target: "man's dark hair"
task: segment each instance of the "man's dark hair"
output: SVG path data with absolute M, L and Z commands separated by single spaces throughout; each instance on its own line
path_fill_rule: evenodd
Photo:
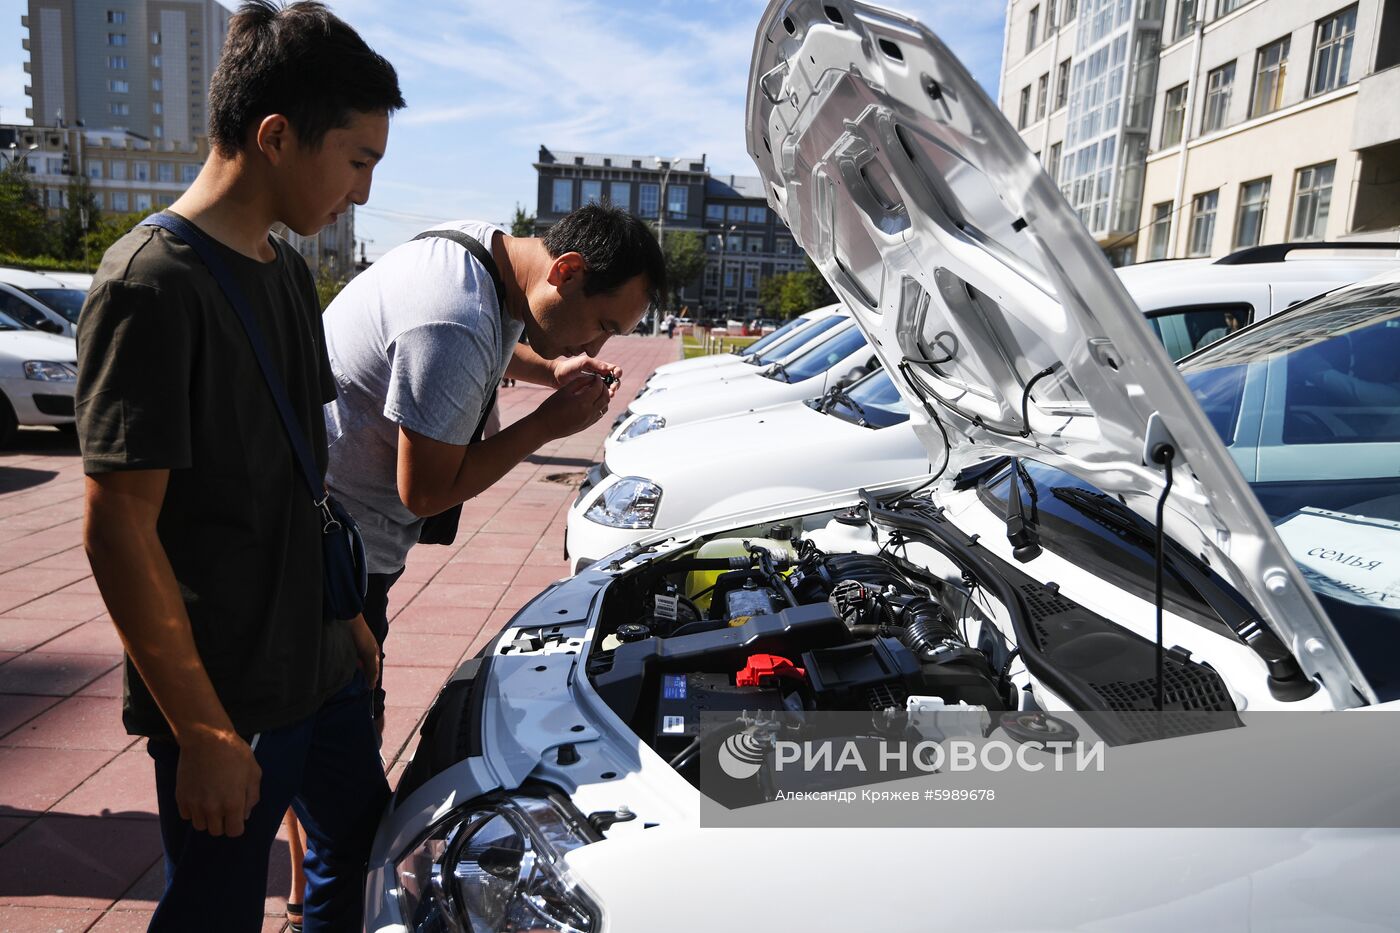
M 584 292 L 586 296 L 613 291 L 640 273 L 646 277 L 650 302 L 656 306 L 667 292 L 665 260 L 655 236 L 645 223 L 620 208 L 609 205 L 590 204 L 572 211 L 546 232 L 543 242 L 550 255 L 555 258 L 570 252 L 581 253 L 585 264 Z
M 393 65 L 369 48 L 357 33 L 319 2 L 296 2 L 279 9 L 271 0 L 247 0 L 231 19 L 222 52 L 210 84 L 208 133 L 212 147 L 229 157 L 243 147 L 248 131 L 269 114 L 280 113 L 287 117 L 301 144 L 314 149 L 322 143 L 327 131 L 348 125 L 354 112 L 392 112 L 405 106 Z

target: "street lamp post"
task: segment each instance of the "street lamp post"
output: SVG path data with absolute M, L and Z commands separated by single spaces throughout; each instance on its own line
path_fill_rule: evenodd
M 724 276 L 726 256 L 728 249 L 728 235 L 738 231 L 738 225 L 731 224 L 723 227 L 717 235 L 720 242 L 720 254 L 718 291 L 720 311 L 727 314 L 725 289 L 726 285 Z
M 658 246 L 662 248 L 664 257 L 664 226 L 667 210 L 667 189 L 670 174 L 681 157 L 676 156 L 665 161 L 666 167 L 663 173 L 660 185 L 659 207 L 657 234 Z M 656 308 L 653 313 L 653 336 L 659 335 L 661 308 Z M 662 296 L 663 304 L 667 296 Z

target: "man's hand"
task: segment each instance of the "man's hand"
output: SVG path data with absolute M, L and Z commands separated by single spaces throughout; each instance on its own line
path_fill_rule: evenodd
M 558 390 L 545 400 L 531 416 L 539 422 L 547 435 L 555 440 L 580 432 L 595 423 L 607 412 L 610 399 L 608 388 L 600 377 L 581 376 Z
M 590 374 L 599 378 L 609 375 L 613 377 L 611 384 L 607 386 L 609 399 L 615 396 L 623 372 L 620 366 L 585 355 L 562 357 L 550 361 L 556 387 L 562 388 L 582 374 Z
M 373 689 L 379 679 L 380 655 L 379 645 L 362 614 L 344 623 L 349 627 L 359 663 L 369 687 Z
M 190 821 L 196 830 L 206 831 L 211 835 L 236 837 L 243 833 L 245 823 L 259 799 L 261 771 L 250 745 L 232 730 L 202 730 L 181 741 L 176 780 L 176 802 L 181 817 Z

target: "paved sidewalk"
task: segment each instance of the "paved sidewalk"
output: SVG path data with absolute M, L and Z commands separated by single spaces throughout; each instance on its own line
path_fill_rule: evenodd
M 16 446 L 0 453 L 0 931 L 144 931 L 164 882 L 152 774 L 143 742 L 125 734 L 120 723 L 121 647 L 93 582 L 81 544 L 83 474 L 73 439 L 47 429 L 22 430 Z M 391 595 L 392 622 L 386 662 L 388 710 L 384 752 L 394 782 L 412 753 L 418 724 L 445 678 L 461 660 L 475 654 L 543 585 L 566 574 L 562 534 L 577 482 L 599 457 L 612 412 L 585 433 L 546 446 L 506 476 L 486 495 L 464 507 L 457 543 L 451 547 L 417 547 Z M 623 389 L 612 407 L 617 413 L 655 367 L 679 356 L 679 339 L 627 337 L 611 341 L 604 356 L 624 367 Z M 285 843 L 274 847 L 265 930 L 281 930 L 288 871 Z M 509 424 L 537 406 L 548 390 L 522 384 L 499 392 L 503 423 Z

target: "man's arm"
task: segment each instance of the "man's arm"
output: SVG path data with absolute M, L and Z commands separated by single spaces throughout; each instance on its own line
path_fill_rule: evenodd
M 248 743 L 237 734 L 216 693 L 199 656 L 174 573 L 157 534 L 156 525 L 170 472 L 152 469 L 95 474 L 87 477 L 84 543 L 99 589 L 127 652 L 169 724 L 180 747 L 175 796 L 180 815 L 213 835 L 240 836 L 246 819 L 259 797 L 261 770 Z
M 438 441 L 400 425 L 398 442 L 397 483 L 400 499 L 412 513 L 424 517 L 437 514 L 482 493 L 533 452 L 551 440 L 577 433 L 597 421 L 608 410 L 609 392 L 601 379 L 577 379 L 549 397 L 537 410 L 494 435 L 468 447 Z
M 548 359 L 542 357 L 526 344 L 517 343 L 512 352 L 512 358 L 505 370 L 505 376 L 549 388 L 558 388 L 568 383 L 579 374 L 610 375 L 614 377 L 608 396 L 615 394 L 617 382 L 622 378 L 622 367 L 585 355 Z

